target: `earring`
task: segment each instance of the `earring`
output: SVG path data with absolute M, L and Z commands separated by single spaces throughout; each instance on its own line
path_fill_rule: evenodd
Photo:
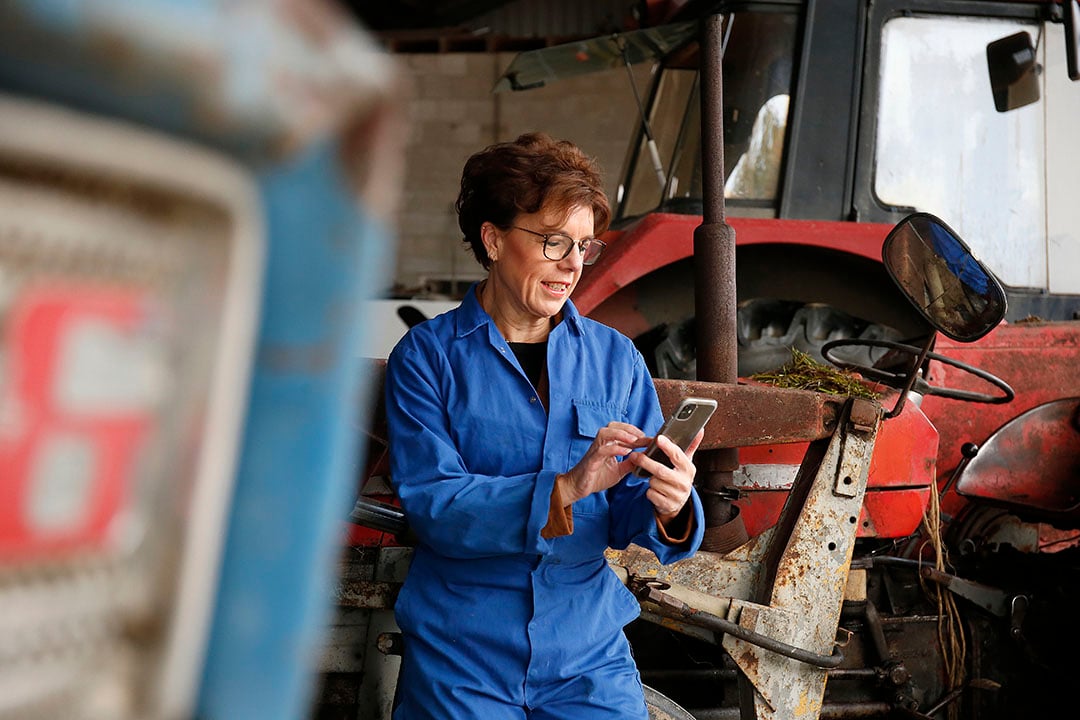
M 487 255 L 490 262 L 494 263 L 498 261 L 498 256 L 496 251 L 498 240 L 498 232 L 494 225 L 486 223 L 481 228 L 481 238 Z

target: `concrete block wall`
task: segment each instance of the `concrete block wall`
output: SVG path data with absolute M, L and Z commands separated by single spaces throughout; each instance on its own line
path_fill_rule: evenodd
M 462 291 L 469 281 L 482 277 L 484 271 L 462 244 L 453 205 L 458 193 L 461 168 L 471 154 L 491 143 L 509 140 L 524 132 L 536 130 L 573 141 L 598 160 L 605 175 L 605 187 L 613 204 L 628 144 L 637 127 L 637 109 L 625 69 L 621 67 L 591 75 L 567 79 L 531 91 L 493 94 L 490 90 L 516 54 L 512 53 L 443 53 L 439 54 L 400 54 L 396 56 L 411 82 L 408 118 L 409 126 L 404 197 L 397 225 L 399 241 L 393 287 L 386 287 L 386 293 L 413 294 L 427 279 L 460 280 Z M 651 70 L 648 63 L 634 67 L 636 85 L 644 98 Z

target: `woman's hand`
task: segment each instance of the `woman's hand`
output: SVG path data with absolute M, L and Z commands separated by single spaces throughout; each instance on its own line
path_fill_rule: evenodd
M 704 434 L 702 429 L 695 437 L 685 452 L 666 436 L 662 435 L 657 436 L 657 446 L 667 455 L 673 466 L 669 468 L 663 464 L 649 458 L 644 453 L 637 453 L 629 458 L 632 463 L 651 473 L 647 495 L 661 521 L 665 523 L 679 514 L 690 496 L 696 472 L 696 468 L 692 461 L 693 455 L 702 441 Z
M 589 495 L 612 487 L 634 468 L 633 450 L 644 446 L 650 439 L 638 428 L 627 423 L 611 422 L 599 431 L 582 459 L 566 473 L 558 475 L 556 479 L 563 501 L 567 506 Z

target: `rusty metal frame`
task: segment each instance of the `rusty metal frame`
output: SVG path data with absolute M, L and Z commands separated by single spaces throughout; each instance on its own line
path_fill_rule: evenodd
M 714 414 L 705 428 L 705 436 L 699 450 L 813 441 L 831 436 L 847 398 L 812 391 L 781 388 L 763 385 L 747 385 L 664 379 L 655 379 L 654 383 L 664 412 L 671 412 L 682 398 L 690 396 L 715 399 L 721 411 Z

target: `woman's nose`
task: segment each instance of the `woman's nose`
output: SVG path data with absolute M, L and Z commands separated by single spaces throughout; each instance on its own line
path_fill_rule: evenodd
M 574 246 L 569 254 L 560 261 L 560 265 L 564 267 L 570 267 L 579 271 L 583 266 L 583 254 L 578 246 Z

